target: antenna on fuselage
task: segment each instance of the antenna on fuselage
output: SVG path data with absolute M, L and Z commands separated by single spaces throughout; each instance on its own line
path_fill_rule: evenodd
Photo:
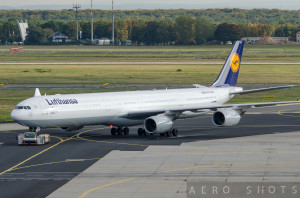
M 35 91 L 34 97 L 41 96 L 41 94 L 39 88 L 36 88 Z

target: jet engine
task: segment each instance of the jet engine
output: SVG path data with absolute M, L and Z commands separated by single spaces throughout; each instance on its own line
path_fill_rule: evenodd
M 172 120 L 168 117 L 163 115 L 157 115 L 159 116 L 154 116 L 147 118 L 144 122 L 144 126 L 145 130 L 149 133 L 164 133 L 172 129 L 173 125 L 173 124 Z
M 69 131 L 67 132 L 71 131 L 75 131 L 79 130 L 83 128 L 83 126 L 75 126 L 77 127 L 73 126 L 75 127 L 62 127 L 61 129 L 65 131 Z
M 214 113 L 213 116 L 212 120 L 214 125 L 217 126 L 234 126 L 238 124 L 240 122 L 241 116 L 239 112 L 235 110 L 231 109 L 223 109 Z

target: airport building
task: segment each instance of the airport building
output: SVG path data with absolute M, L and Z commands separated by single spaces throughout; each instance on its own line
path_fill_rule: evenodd
M 245 37 L 240 40 L 242 40 L 246 41 L 248 43 L 255 43 L 263 38 L 264 37 Z M 271 40 L 279 42 L 285 42 L 289 41 L 289 37 L 269 37 Z
M 64 34 L 63 34 L 59 32 L 55 32 L 51 37 L 47 38 L 47 42 L 61 43 L 70 42 L 72 41 L 69 37 Z

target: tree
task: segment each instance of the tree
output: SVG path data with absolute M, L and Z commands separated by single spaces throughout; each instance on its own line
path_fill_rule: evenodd
M 157 41 L 157 33 L 158 27 L 159 25 L 157 21 L 149 21 L 144 28 L 144 40 L 145 44 L 150 45 L 152 45 L 156 43 Z
M 235 24 L 221 23 L 223 24 L 218 25 L 218 26 L 215 32 L 214 31 L 214 35 L 216 39 L 225 43 L 227 41 L 231 41 L 233 42 L 240 39 L 241 37 L 241 32 L 238 26 Z
M 158 43 L 165 44 L 169 44 L 169 42 L 174 42 L 176 40 L 174 26 L 174 22 L 169 20 L 170 21 L 163 21 L 159 22 L 157 32 L 156 42 Z
M 42 24 L 41 27 L 44 29 L 48 28 L 53 30 L 55 32 L 61 31 L 62 28 L 64 24 L 64 22 L 60 21 L 47 21 L 47 22 Z
M 131 40 L 134 42 L 139 43 L 144 42 L 145 39 L 144 38 L 145 35 L 143 29 L 144 31 L 145 25 L 146 27 L 146 22 L 142 20 L 135 20 L 137 21 L 133 21 L 132 25 L 132 29 Z
M 41 28 L 42 27 L 36 26 L 31 26 L 33 27 L 29 27 L 27 30 L 28 33 L 26 37 L 25 44 L 33 45 L 37 45 L 40 44 L 45 43 L 47 34 L 46 31 Z
M 105 21 L 95 21 L 94 24 L 95 24 L 94 27 L 94 32 L 95 38 L 110 38 L 111 36 L 111 22 Z M 89 33 L 89 37 L 88 37 L 89 39 L 91 35 L 90 34 L 90 30 Z M 89 23 L 89 27 L 90 29 L 90 25 Z
M 1 23 L 0 24 L 0 39 L 2 44 L 6 44 L 8 42 L 16 42 L 21 41 L 19 30 L 17 25 L 16 21 L 5 21 Z
M 75 40 L 76 38 L 76 22 L 71 22 L 67 23 L 64 23 L 62 26 L 60 31 L 62 31 L 60 32 L 68 36 L 70 39 Z
M 119 22 L 118 20 L 115 24 L 116 29 L 116 33 L 115 38 L 116 36 L 116 41 L 124 41 L 128 39 L 128 27 L 126 22 L 124 21 L 119 20 Z
M 81 29 L 82 33 L 82 38 L 85 39 L 90 39 L 91 37 L 91 22 L 85 21 L 81 21 L 80 24 Z
M 200 17 L 202 18 L 197 18 L 195 21 L 195 39 L 198 45 L 199 44 L 205 44 L 209 38 L 213 37 L 214 33 L 214 32 L 216 29 L 215 25 L 206 18 L 204 18 Z
M 283 24 L 285 25 L 281 25 L 277 27 L 276 28 L 274 33 L 276 37 L 295 37 L 297 32 L 300 30 L 299 26 L 295 25 L 287 24 Z
M 261 37 L 266 36 L 271 37 L 275 30 L 275 27 L 273 25 L 267 24 L 260 24 L 259 27 L 259 34 Z
M 177 18 L 176 19 L 175 23 L 176 39 L 176 44 L 185 44 L 183 45 L 191 44 L 195 43 L 194 28 L 194 21 L 192 17 L 190 16 L 181 16 Z
M 128 38 L 130 41 L 132 36 L 133 21 L 130 19 L 126 19 L 125 22 L 127 24 Z

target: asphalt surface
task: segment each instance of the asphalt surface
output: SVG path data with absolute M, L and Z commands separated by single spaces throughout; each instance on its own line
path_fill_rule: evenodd
M 5 125 L 0 125 L 0 187 L 1 197 L 45 197 L 62 186 L 103 157 L 113 150 L 128 151 L 140 151 L 144 150 L 151 145 L 177 145 L 188 142 L 213 140 L 253 136 L 257 136 L 267 134 L 284 133 L 296 131 L 300 130 L 300 106 L 293 106 L 285 106 L 278 108 L 266 108 L 253 111 L 243 116 L 239 125 L 231 128 L 216 128 L 211 122 L 211 115 L 209 114 L 197 119 L 183 120 L 178 120 L 175 125 L 179 130 L 180 133 L 178 137 L 161 137 L 156 135 L 152 136 L 136 136 L 137 127 L 131 128 L 131 133 L 127 136 L 110 136 L 110 129 L 102 126 L 86 127 L 79 131 L 75 132 L 65 132 L 58 129 L 52 129 L 42 130 L 42 133 L 47 133 L 51 135 L 51 143 L 43 146 L 18 146 L 16 140 L 16 135 L 27 130 L 13 130 L 13 128 L 5 130 Z

